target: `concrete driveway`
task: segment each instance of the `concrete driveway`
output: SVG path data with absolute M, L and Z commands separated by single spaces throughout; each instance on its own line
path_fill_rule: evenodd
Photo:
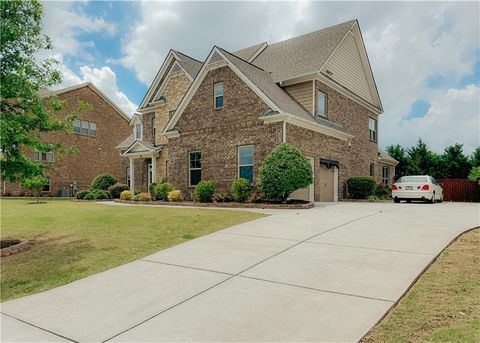
M 306 341 L 357 342 L 389 309 L 404 293 L 419 274 L 451 240 L 464 231 L 479 225 L 479 204 L 446 203 L 440 204 L 346 203 L 319 204 L 312 210 L 268 210 L 271 216 L 230 228 L 159 252 L 142 259 L 46 292 L 2 303 L 1 341 L 79 341 L 83 342 L 172 341 Z

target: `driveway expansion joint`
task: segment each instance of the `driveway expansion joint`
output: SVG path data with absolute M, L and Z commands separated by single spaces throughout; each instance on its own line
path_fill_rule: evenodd
M 1 310 L 1 314 L 18 321 L 27 325 L 31 326 L 35 328 L 56 336 L 60 338 L 65 339 L 71 342 L 75 343 L 79 343 L 80 342 L 73 339 L 62 335 L 50 330 L 37 325 L 36 325 L 24 320 L 8 314 L 2 311 Z
M 145 259 L 140 259 L 140 261 L 165 265 L 182 268 L 190 269 L 208 272 L 216 273 L 225 275 L 230 276 L 234 275 L 234 274 L 226 272 L 219 271 L 208 269 L 196 267 L 189 266 L 177 264 L 169 263 L 160 261 L 156 261 L 147 259 L 143 258 Z

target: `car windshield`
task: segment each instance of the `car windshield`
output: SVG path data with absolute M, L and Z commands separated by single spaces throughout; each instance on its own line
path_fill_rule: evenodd
M 427 179 L 426 177 L 416 176 L 403 176 L 396 182 L 401 183 L 410 182 L 423 183 L 427 183 Z

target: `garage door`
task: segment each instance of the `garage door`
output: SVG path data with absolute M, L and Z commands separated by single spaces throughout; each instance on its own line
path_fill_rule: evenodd
M 324 165 L 320 165 L 319 172 L 320 185 L 319 189 L 320 193 L 320 202 L 331 202 L 336 201 L 335 190 L 336 186 L 335 188 L 336 167 L 332 167 L 328 168 Z
M 289 198 L 294 199 L 309 201 L 314 201 L 314 183 L 313 183 L 306 187 L 293 192 L 290 194 Z M 310 157 L 306 157 L 309 159 L 312 169 L 313 177 L 313 179 L 315 179 L 314 174 L 314 159 Z

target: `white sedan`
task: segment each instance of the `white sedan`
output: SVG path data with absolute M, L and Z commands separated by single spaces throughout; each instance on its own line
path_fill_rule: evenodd
M 433 177 L 426 175 L 422 175 L 420 176 L 404 176 L 397 180 L 392 187 L 392 196 L 395 203 L 399 203 L 402 199 L 408 202 L 415 200 L 427 201 L 433 204 L 435 201 L 442 202 L 443 200 L 443 191 L 441 186 Z

